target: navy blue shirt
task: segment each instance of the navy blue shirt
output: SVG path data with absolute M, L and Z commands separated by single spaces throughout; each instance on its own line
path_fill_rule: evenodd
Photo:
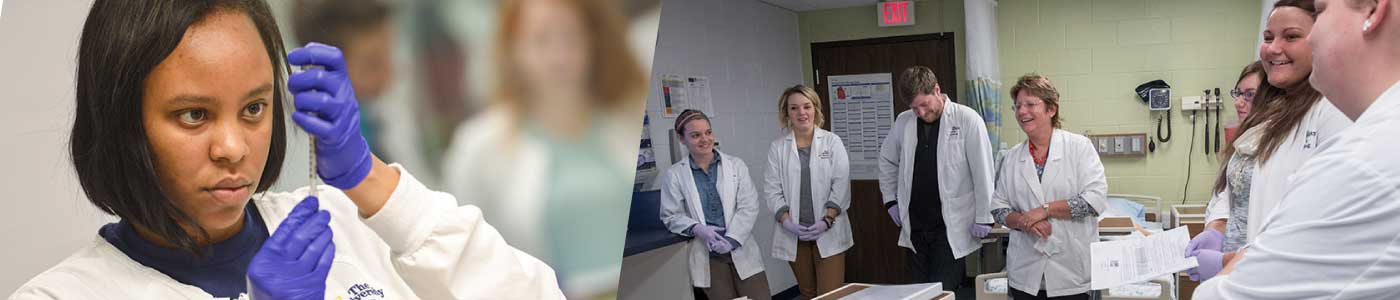
M 708 173 L 699 166 L 695 161 L 693 157 L 689 158 L 693 177 L 699 196 L 702 209 L 705 216 L 704 222 L 710 226 L 721 227 L 725 227 L 725 222 L 723 208 L 721 198 L 717 186 L 717 180 L 720 175 L 718 169 L 721 160 L 721 156 L 716 150 L 713 159 L 707 168 Z
M 250 204 L 246 209 L 244 226 L 240 231 L 227 240 L 206 247 L 208 256 L 201 259 L 182 250 L 162 247 L 152 243 L 139 236 L 131 225 L 125 220 L 103 226 L 99 231 L 99 235 L 136 262 L 156 270 L 182 283 L 198 287 L 214 297 L 223 297 L 236 298 L 241 294 L 246 292 L 246 273 L 251 260 L 268 236 L 267 227 L 255 206 Z
M 722 228 L 726 226 L 721 198 L 717 186 L 717 182 L 721 175 L 719 171 L 721 156 L 717 150 L 713 150 L 713 159 L 707 168 L 708 173 L 701 169 L 695 161 L 693 157 L 687 158 L 690 160 L 692 173 L 694 180 L 700 199 L 701 206 L 704 211 L 705 217 L 704 222 L 708 225 Z M 727 236 L 723 236 L 736 248 L 743 246 L 736 240 Z M 717 255 L 717 253 L 712 253 L 712 255 Z

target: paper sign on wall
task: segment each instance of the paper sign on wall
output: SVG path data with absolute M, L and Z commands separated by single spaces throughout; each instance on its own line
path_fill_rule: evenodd
M 891 73 L 866 74 L 827 76 L 828 94 L 831 110 L 831 128 L 844 142 L 850 157 L 850 175 L 852 179 L 865 180 L 878 179 L 878 163 L 880 146 L 892 127 L 894 114 Z
M 680 113 L 687 109 L 696 109 L 711 117 L 716 116 L 710 94 L 708 78 L 703 76 L 686 76 L 674 74 L 666 74 L 661 77 L 663 109 L 663 118 L 674 118 Z

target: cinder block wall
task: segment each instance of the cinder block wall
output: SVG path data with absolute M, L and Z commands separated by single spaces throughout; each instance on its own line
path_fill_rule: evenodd
M 1145 157 L 1104 159 L 1110 192 L 1159 196 L 1169 203 L 1181 203 L 1190 161 L 1189 186 L 1184 195 L 1187 202 L 1208 202 L 1220 159 L 1202 152 L 1204 121 L 1197 117 L 1194 146 L 1189 112 L 1184 116 L 1179 109 L 1179 97 L 1199 95 L 1203 89 L 1220 87 L 1223 95 L 1232 89 L 1241 68 L 1255 58 L 1260 13 L 1259 2 L 1251 0 L 1160 0 L 1001 0 L 997 9 L 1000 53 L 1003 81 L 1008 86 L 1024 73 L 1037 72 L 1050 77 L 1062 94 L 1061 114 L 1066 129 L 1080 134 L 1141 133 L 1155 134 L 1157 121 L 1132 92 L 1137 85 L 1155 79 L 1163 79 L 1173 86 L 1173 139 Z M 1009 97 L 1003 108 L 1003 140 L 1013 145 L 1024 140 L 1010 107 Z M 1225 95 L 1227 109 L 1222 117 L 1227 123 L 1235 119 L 1232 101 Z

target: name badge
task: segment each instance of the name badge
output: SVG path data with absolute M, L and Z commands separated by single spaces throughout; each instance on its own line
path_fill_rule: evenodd
M 1305 134 L 1305 138 L 1304 149 L 1312 149 L 1318 146 L 1318 131 L 1307 131 Z
M 950 130 L 950 137 L 955 137 L 959 135 L 960 131 L 960 127 L 956 126 L 952 126 Z

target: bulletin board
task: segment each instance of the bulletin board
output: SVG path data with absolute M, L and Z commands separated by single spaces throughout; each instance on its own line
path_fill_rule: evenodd
M 694 109 L 699 110 L 710 117 L 714 117 L 715 113 L 711 97 L 709 81 L 706 76 L 689 76 L 674 74 L 663 74 L 661 78 L 663 117 L 668 118 L 674 118 L 681 112 L 687 109 Z
M 893 112 L 894 108 L 891 73 L 865 74 L 828 76 L 827 80 L 831 105 L 831 130 L 844 141 L 850 158 L 850 175 L 852 180 L 869 180 L 878 179 L 879 170 L 878 166 L 880 146 L 891 129 L 894 117 Z

